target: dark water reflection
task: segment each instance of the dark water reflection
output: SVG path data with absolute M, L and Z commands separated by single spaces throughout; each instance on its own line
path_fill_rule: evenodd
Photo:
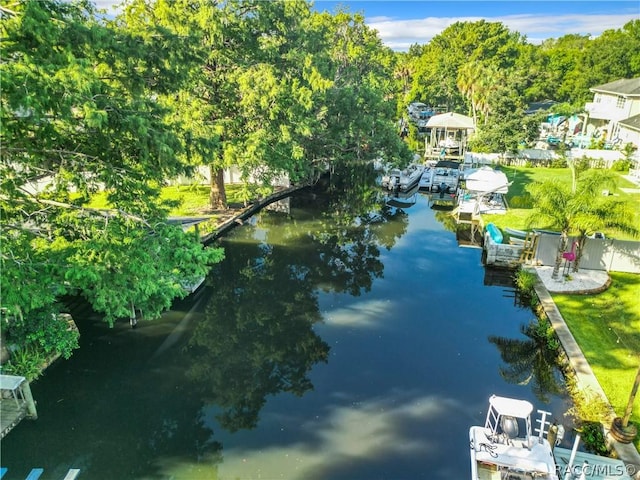
M 289 214 L 264 212 L 223 239 L 227 259 L 210 274 L 206 287 L 158 321 L 142 323 L 133 331 L 124 323 L 110 331 L 91 316 L 80 320 L 82 348 L 69 361 L 57 363 L 32 387 L 40 416 L 36 422 L 23 421 L 2 443 L 2 464 L 10 470 L 5 478 L 24 478 L 32 467 L 43 467 L 48 478 L 62 478 L 69 467 L 82 468 L 81 479 L 258 479 L 461 479 L 469 477 L 468 427 L 483 422 L 488 397 L 494 393 L 528 399 L 561 417 L 565 401 L 553 392 L 541 392 L 536 369 L 557 379 L 554 369 L 543 370 L 547 357 L 536 355 L 535 342 L 524 327 L 534 315 L 514 303 L 513 292 L 504 286 L 488 286 L 478 249 L 458 248 L 455 233 L 442 227 L 447 213 L 433 211 L 422 195 L 406 210 L 387 206 L 381 193 L 371 187 L 371 171 L 360 168 L 329 185 L 330 194 L 308 193 L 292 200 Z

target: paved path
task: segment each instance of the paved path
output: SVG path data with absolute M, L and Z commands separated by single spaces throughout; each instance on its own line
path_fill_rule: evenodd
M 577 274 L 572 274 L 572 280 L 551 280 L 550 267 L 539 267 L 532 269 L 539 276 L 535 286 L 535 290 L 543 308 L 565 351 L 571 366 L 575 372 L 578 384 L 582 390 L 592 392 L 608 402 L 607 398 L 575 339 L 570 331 L 551 296 L 547 287 L 566 293 L 586 293 L 602 291 L 608 287 L 610 280 L 606 272 L 586 270 L 582 270 Z M 640 480 L 640 454 L 633 444 L 623 444 L 607 435 L 609 441 L 619 457 L 626 463 L 635 466 L 636 474 L 634 478 Z M 604 432 L 608 433 L 611 422 L 616 415 L 611 408 L 610 413 Z

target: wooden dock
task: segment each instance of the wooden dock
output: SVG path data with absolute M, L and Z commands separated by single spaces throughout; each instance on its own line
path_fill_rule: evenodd
M 17 405 L 13 398 L 2 398 L 0 401 L 0 412 L 1 434 L 0 438 L 4 438 L 8 432 L 14 428 L 27 414 L 27 406 L 25 401 L 19 401 Z
M 1 438 L 4 438 L 6 434 L 14 428 L 23 418 L 28 417 L 33 419 L 37 419 L 37 410 L 31 392 L 29 383 L 24 376 L 0 375 L 0 422 L 2 427 Z

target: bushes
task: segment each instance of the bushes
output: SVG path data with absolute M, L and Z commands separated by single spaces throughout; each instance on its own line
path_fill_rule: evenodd
M 611 170 L 618 172 L 623 172 L 627 173 L 628 172 L 632 165 L 632 164 L 631 160 L 622 159 L 614 161 L 611 167 Z
M 46 361 L 45 356 L 40 349 L 34 346 L 19 349 L 13 352 L 9 361 L 2 366 L 2 373 L 12 375 L 21 376 L 25 377 L 28 381 L 32 381 L 36 379 L 41 375 L 43 366 Z
M 529 305 L 535 309 L 539 302 L 537 295 L 534 288 L 537 281 L 537 275 L 533 272 L 531 272 L 522 268 L 519 268 L 516 273 L 514 278 L 515 280 L 515 285 L 519 293 L 523 299 L 528 301 Z
M 65 358 L 69 358 L 73 350 L 79 347 L 78 340 L 79 334 L 77 330 L 71 326 L 68 316 L 61 314 L 56 314 L 52 306 L 29 312 L 26 316 L 18 315 L 6 315 L 3 320 L 6 337 L 9 344 L 19 345 L 25 351 L 32 348 L 40 350 L 46 357 L 59 354 Z

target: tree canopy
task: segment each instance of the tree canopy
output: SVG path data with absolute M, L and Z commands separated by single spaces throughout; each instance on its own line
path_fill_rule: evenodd
M 188 68 L 189 56 L 165 47 L 160 39 L 172 40 L 170 32 L 151 26 L 139 34 L 104 23 L 90 4 L 47 1 L 24 1 L 2 21 L 2 131 L 0 212 L 4 221 L 1 234 L 2 307 L 25 316 L 53 304 L 59 296 L 69 293 L 85 295 L 110 323 L 134 308 L 142 309 L 148 318 L 156 317 L 174 298 L 188 293 L 182 286 L 203 277 L 211 264 L 223 258 L 220 250 L 203 248 L 197 238 L 166 222 L 168 207 L 159 200 L 160 188 L 166 180 L 190 170 L 180 157 L 184 150 L 183 127 L 156 97 L 180 91 L 183 70 Z M 106 191 L 111 209 L 99 210 L 86 207 L 91 195 L 100 190 Z
M 378 158 L 408 163 L 411 153 L 395 132 L 396 107 L 392 77 L 395 58 L 360 16 L 341 12 L 334 15 L 313 13 L 305 0 L 267 2 L 250 0 L 126 1 L 116 18 L 109 18 L 86 1 L 28 0 L 2 12 L 2 131 L 0 212 L 4 223 L 0 234 L 2 306 L 13 318 L 28 319 L 45 311 L 56 315 L 61 295 L 82 294 L 108 322 L 140 313 L 146 318 L 156 318 L 174 299 L 189 293 L 185 286 L 197 282 L 224 255 L 220 248 L 204 248 L 194 235 L 167 221 L 170 204 L 160 199 L 162 186 L 181 175 L 189 175 L 197 165 L 209 165 L 212 173 L 212 204 L 225 206 L 221 169 L 232 165 L 266 185 L 281 174 L 298 183 L 312 182 L 320 172 L 344 161 L 367 161 Z M 106 191 L 109 209 L 89 208 L 93 194 Z
M 410 162 L 411 152 L 396 130 L 397 116 L 412 99 L 471 113 L 480 127 L 474 148 L 513 151 L 535 133 L 531 117 L 523 124 L 525 105 L 543 96 L 572 105 L 582 105 L 593 85 L 640 74 L 640 20 L 594 39 L 573 34 L 535 46 L 497 21 L 456 22 L 423 46 L 414 45 L 405 55 L 386 48 L 361 15 L 339 10 L 332 14 L 314 12 L 307 0 L 127 0 L 113 19 L 87 1 L 25 0 L 2 10 L 0 66 L 2 74 L 0 176 L 0 262 L 3 311 L 19 319 L 56 317 L 58 299 L 65 294 L 83 294 L 108 322 L 140 312 L 148 319 L 159 315 L 175 298 L 188 294 L 184 286 L 199 281 L 224 254 L 220 248 L 204 248 L 194 235 L 167 221 L 170 204 L 160 199 L 161 187 L 181 175 L 190 175 L 197 165 L 211 168 L 211 207 L 226 207 L 222 169 L 233 165 L 266 187 L 281 175 L 300 185 L 315 182 L 320 172 L 379 159 L 401 164 Z M 110 207 L 102 211 L 88 206 L 94 193 L 105 191 Z

